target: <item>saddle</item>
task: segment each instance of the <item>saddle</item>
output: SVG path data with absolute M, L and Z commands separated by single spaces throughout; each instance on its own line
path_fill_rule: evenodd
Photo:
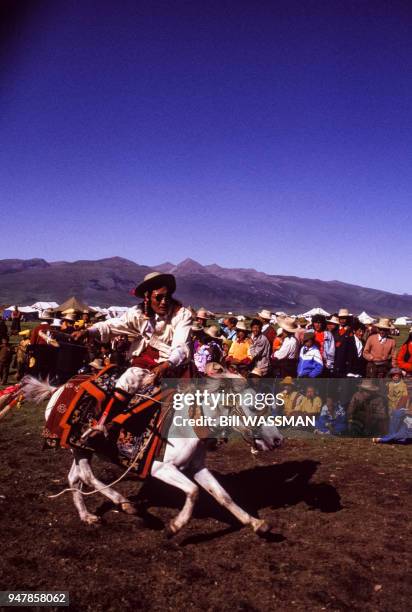
M 132 397 L 125 411 L 116 412 L 113 395 L 118 377 L 116 365 L 105 366 L 96 376 L 76 376 L 68 382 L 52 411 L 47 421 L 44 433 L 46 447 L 78 448 L 97 453 L 112 462 L 125 467 L 132 467 L 139 478 L 145 478 L 149 473 L 153 461 L 161 452 L 165 438 L 164 433 L 167 427 L 170 403 L 174 390 L 157 387 L 150 387 Z M 104 421 L 104 427 L 97 427 Z

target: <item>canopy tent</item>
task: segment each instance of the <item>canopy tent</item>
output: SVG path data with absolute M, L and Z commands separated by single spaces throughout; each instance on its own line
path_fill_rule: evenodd
M 366 325 L 368 325 L 374 322 L 375 320 L 374 318 L 369 315 L 364 311 L 358 316 L 359 321 L 363 324 Z
M 43 301 L 39 301 L 31 305 L 31 309 L 32 308 L 40 312 L 47 310 L 53 309 L 58 307 L 58 303 L 53 301 L 49 302 Z
M 395 325 L 406 326 L 408 326 L 412 324 L 412 318 L 410 317 L 404 316 L 402 317 L 398 317 L 394 322 Z
M 330 317 L 330 313 L 320 307 L 315 307 L 308 311 L 299 315 L 299 317 L 302 317 L 307 318 L 312 317 L 315 315 L 322 315 L 326 317 Z
M 94 310 L 84 302 L 73 296 L 68 299 L 64 302 L 51 310 L 55 312 L 65 312 L 71 310 L 74 312 L 84 312 L 82 311 L 94 312 Z

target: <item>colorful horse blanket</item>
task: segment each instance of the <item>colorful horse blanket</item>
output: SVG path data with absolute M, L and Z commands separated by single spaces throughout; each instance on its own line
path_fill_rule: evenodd
M 113 402 L 113 393 L 118 376 L 115 366 L 107 366 L 95 376 L 80 375 L 70 379 L 49 416 L 44 431 L 45 447 L 80 448 L 94 452 L 119 465 L 132 468 L 139 478 L 145 478 L 149 473 L 153 461 L 161 452 L 172 412 L 169 408 L 173 389 L 162 390 L 158 388 L 145 391 L 145 395 L 151 396 L 143 398 L 137 394 L 130 401 L 126 411 L 116 414 L 111 414 L 111 406 Z M 105 422 L 107 434 L 99 433 L 87 436 L 87 432 L 96 425 L 106 412 L 108 416 Z

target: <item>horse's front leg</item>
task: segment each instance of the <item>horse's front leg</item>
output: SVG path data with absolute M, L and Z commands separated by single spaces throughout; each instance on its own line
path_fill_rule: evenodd
M 251 515 L 237 505 L 226 491 L 207 468 L 203 467 L 194 474 L 195 481 L 211 495 L 215 498 L 217 502 L 227 509 L 230 512 L 244 525 L 248 525 L 252 527 L 253 531 L 259 535 L 264 535 L 270 531 L 270 525 L 264 520 Z
M 89 512 L 85 504 L 84 497 L 81 492 L 81 488 L 82 480 L 78 463 L 74 459 L 68 476 L 68 480 L 70 488 L 73 489 L 73 500 L 81 521 L 91 525 L 99 522 L 99 517 Z
M 192 516 L 194 507 L 197 499 L 199 490 L 196 484 L 188 478 L 176 467 L 171 463 L 163 463 L 156 460 L 152 467 L 152 476 L 162 481 L 183 491 L 186 495 L 184 506 L 175 518 L 170 521 L 169 525 L 169 529 L 172 534 L 175 534 L 183 528 L 189 521 Z

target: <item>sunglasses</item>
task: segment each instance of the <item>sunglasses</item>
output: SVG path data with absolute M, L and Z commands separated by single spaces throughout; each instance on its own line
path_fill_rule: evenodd
M 163 300 L 165 301 L 169 301 L 170 299 L 170 295 L 168 294 L 155 294 L 157 295 L 153 295 L 153 296 L 156 301 L 156 302 L 160 304 Z

